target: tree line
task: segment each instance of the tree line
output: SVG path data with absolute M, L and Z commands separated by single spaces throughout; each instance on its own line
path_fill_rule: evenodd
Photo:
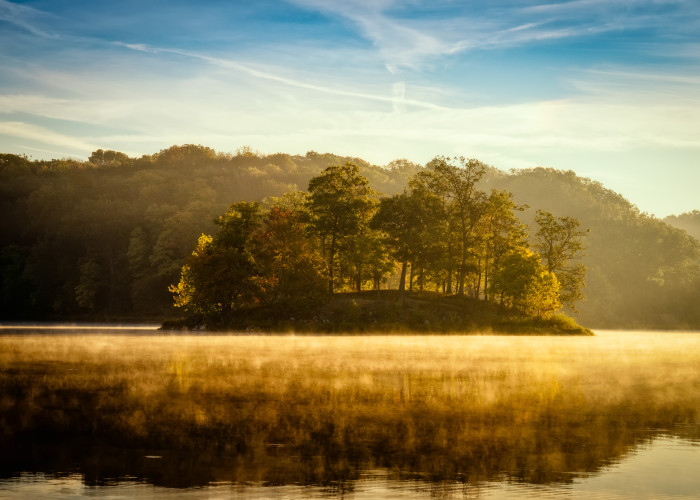
M 527 316 L 548 317 L 565 304 L 573 309 L 583 293 L 585 267 L 581 262 L 585 232 L 574 217 L 557 217 L 546 211 L 537 211 L 537 230 L 530 242 L 527 229 L 515 215 L 525 207 L 515 204 L 512 193 L 494 189 L 488 194 L 478 186 L 488 167 L 475 159 L 436 157 L 422 170 L 411 177 L 403 193 L 379 197 L 355 164 L 331 165 L 309 181 L 307 192 L 291 191 L 268 202 L 265 208 L 254 202 L 236 202 L 216 220 L 217 230 L 213 235 L 202 234 L 176 285 L 171 286 L 176 305 L 190 313 L 220 322 L 235 311 L 265 304 L 290 312 L 318 304 L 325 297 L 339 291 L 378 289 L 394 275 L 398 275 L 399 300 L 403 300 L 407 289 L 430 290 L 496 302 Z
M 0 155 L 0 320 L 133 319 L 161 319 L 174 313 L 169 285 L 175 283 L 200 234 L 214 234 L 218 227 L 213 221 L 236 200 L 258 201 L 266 212 L 272 198 L 303 189 L 328 166 L 354 163 L 379 198 L 410 193 L 409 181 L 431 167 L 401 159 L 377 166 L 358 158 L 310 151 L 305 154 L 263 154 L 244 147 L 232 153 L 221 153 L 200 145 L 184 144 L 139 157 L 108 150 L 96 150 L 88 160 L 62 159 L 40 160 L 9 154 Z M 585 239 L 586 250 L 580 262 L 586 266 L 585 300 L 576 300 L 577 320 L 591 327 L 700 328 L 700 246 L 696 211 L 662 220 L 639 210 L 634 204 L 597 182 L 570 171 L 539 167 L 506 171 L 487 166 L 475 189 L 491 195 L 492 190 L 512 192 L 512 201 L 524 210 L 514 210 L 519 220 L 530 228 L 530 250 L 541 253 L 533 244 L 539 210 L 550 213 L 555 220 L 568 217 L 580 220 L 580 227 L 592 229 Z M 412 250 L 413 265 L 407 265 L 406 287 L 435 288 L 433 265 L 420 268 L 435 246 L 426 244 L 426 248 Z M 454 294 L 458 289 L 460 249 L 456 234 L 438 241 L 443 247 L 442 261 L 453 261 L 451 281 L 447 279 L 451 267 L 443 265 L 444 281 Z M 475 282 L 475 257 L 468 254 L 463 293 L 470 294 Z M 401 267 L 391 276 L 385 274 L 380 286 L 398 288 Z M 482 298 L 493 275 L 489 266 L 479 288 Z M 374 285 L 364 265 L 360 274 L 365 288 Z M 565 304 L 564 312 L 574 312 Z

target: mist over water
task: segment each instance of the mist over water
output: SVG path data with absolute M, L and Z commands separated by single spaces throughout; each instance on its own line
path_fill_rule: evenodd
M 0 387 L 3 427 L 0 468 L 0 498 L 77 498 L 109 495 L 114 498 L 424 498 L 692 498 L 700 489 L 700 372 L 700 333 L 598 331 L 595 337 L 412 336 L 256 336 L 144 334 L 130 328 L 124 333 L 76 330 L 59 335 L 4 331 L 0 335 Z

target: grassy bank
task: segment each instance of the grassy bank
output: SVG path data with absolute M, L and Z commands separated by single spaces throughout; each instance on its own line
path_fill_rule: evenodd
M 540 318 L 524 316 L 497 304 L 462 296 L 441 294 L 433 292 L 408 292 L 402 302 L 396 290 L 379 291 L 335 294 L 325 302 L 305 309 L 282 310 L 278 307 L 260 306 L 233 312 L 223 317 L 195 317 L 180 321 L 169 321 L 164 324 L 164 329 L 199 329 L 229 331 L 269 332 L 332 333 L 426 333 L 430 334 L 469 333 L 482 333 L 532 335 L 593 335 L 592 331 L 579 325 L 572 319 L 560 314 L 549 318 Z
M 44 458 L 61 454 L 44 450 L 47 443 L 68 443 L 72 454 L 82 442 L 91 453 L 69 459 L 85 469 L 120 457 L 115 466 L 123 475 L 149 475 L 143 456 L 162 455 L 161 483 L 170 484 L 201 468 L 200 482 L 220 480 L 317 483 L 339 478 L 352 479 L 361 468 L 380 467 L 435 479 L 458 478 L 468 481 L 503 474 L 534 482 L 567 481 L 573 476 L 561 471 L 593 471 L 626 454 L 640 439 L 639 430 L 697 421 L 700 410 L 700 339 L 694 335 L 675 335 L 651 346 L 648 335 L 615 337 L 611 333 L 602 338 L 463 336 L 210 336 L 29 335 L 0 337 L 0 457 L 5 468 L 18 463 L 22 449 Z

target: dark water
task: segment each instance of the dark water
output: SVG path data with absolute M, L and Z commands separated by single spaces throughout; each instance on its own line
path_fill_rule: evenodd
M 276 484 L 272 482 L 217 483 L 196 487 L 173 488 L 153 485 L 144 478 L 98 478 L 79 473 L 22 472 L 0 480 L 0 498 L 70 499 L 91 498 L 164 498 L 201 499 L 236 498 L 252 499 L 333 498 L 364 499 L 461 498 L 505 499 L 512 498 L 649 499 L 688 499 L 700 497 L 700 440 L 681 437 L 690 430 L 686 428 L 661 433 L 649 438 L 624 457 L 611 463 L 596 473 L 582 473 L 574 471 L 560 471 L 571 476 L 567 483 L 537 484 L 516 481 L 504 475 L 501 479 L 462 481 L 433 481 L 418 477 L 407 477 L 401 473 L 378 469 L 358 471 L 355 479 L 324 484 Z M 163 459 L 154 457 L 145 459 L 152 462 L 151 466 L 155 471 Z
M 691 385 L 687 398 L 664 407 L 648 420 L 640 417 L 644 412 L 617 409 L 615 415 L 594 415 L 569 427 L 563 414 L 562 422 L 542 421 L 531 438 L 514 432 L 516 438 L 484 434 L 458 451 L 447 445 L 423 448 L 419 454 L 410 456 L 376 443 L 368 443 L 371 450 L 360 453 L 357 443 L 342 450 L 329 446 L 300 451 L 269 442 L 263 452 L 251 445 L 249 451 L 238 453 L 207 446 L 207 435 L 186 446 L 141 448 L 88 436 L 65 438 L 33 432 L 0 439 L 0 499 L 162 498 L 205 499 L 232 498 L 257 499 L 270 498 L 347 498 L 351 499 L 472 498 L 500 499 L 513 498 L 662 499 L 700 498 L 700 424 L 695 417 L 697 385 Z M 696 380 L 692 356 L 667 369 L 684 375 L 689 380 Z M 39 329 L 28 327 L 12 333 L 53 334 L 60 327 Z M 153 334 L 146 326 L 122 330 L 129 335 Z M 666 345 L 675 338 L 649 334 L 648 339 Z M 114 328 L 101 329 L 90 326 L 89 333 L 110 333 Z M 547 443 L 547 439 L 565 439 L 568 444 Z M 697 346 L 685 338 L 682 348 Z M 446 429 L 457 422 L 444 421 Z M 538 340 L 519 339 L 520 344 Z M 388 436 L 399 431 L 387 428 Z M 654 346 L 638 352 L 655 351 Z

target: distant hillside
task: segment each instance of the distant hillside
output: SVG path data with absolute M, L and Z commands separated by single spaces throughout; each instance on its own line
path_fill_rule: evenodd
M 544 209 L 559 215 L 568 215 L 578 218 L 583 226 L 590 229 L 584 261 L 588 268 L 585 293 L 588 299 L 581 303 L 579 320 L 586 325 L 610 327 L 668 328 L 700 325 L 700 312 L 694 304 L 700 303 L 700 247 L 698 242 L 682 231 L 644 213 L 619 194 L 605 188 L 598 182 L 576 176 L 574 172 L 540 168 L 519 171 L 495 180 L 494 184 L 515 194 L 516 200 L 532 206 L 523 216 L 523 221 L 532 225 L 535 209 Z
M 376 191 L 389 195 L 403 191 L 410 177 L 424 167 L 402 159 L 380 167 L 359 159 L 310 152 L 305 155 L 260 155 L 245 149 L 233 154 L 222 154 L 200 145 L 175 146 L 155 154 L 133 159 L 114 151 L 96 151 L 86 163 L 72 160 L 33 161 L 16 155 L 0 155 L 0 284 L 0 319 L 139 318 L 161 318 L 171 314 L 172 298 L 167 286 L 177 282 L 185 258 L 191 253 L 199 234 L 213 232 L 213 219 L 225 211 L 233 200 L 262 200 L 295 189 L 306 190 L 308 180 L 330 164 L 356 163 Z M 544 209 L 560 216 L 575 216 L 590 233 L 586 240 L 587 300 L 581 303 L 579 321 L 589 327 L 700 328 L 700 244 L 684 231 L 640 212 L 633 204 L 596 182 L 565 171 L 537 168 L 508 173 L 491 167 L 480 188 L 506 189 L 514 193 L 516 202 L 530 206 L 522 215 L 523 222 L 533 225 L 535 209 Z M 667 221 L 678 227 L 688 219 L 698 220 L 695 212 Z
M 663 219 L 667 224 L 685 231 L 699 241 L 700 241 L 700 210 L 694 210 L 691 212 L 683 213 L 679 215 L 672 215 Z

